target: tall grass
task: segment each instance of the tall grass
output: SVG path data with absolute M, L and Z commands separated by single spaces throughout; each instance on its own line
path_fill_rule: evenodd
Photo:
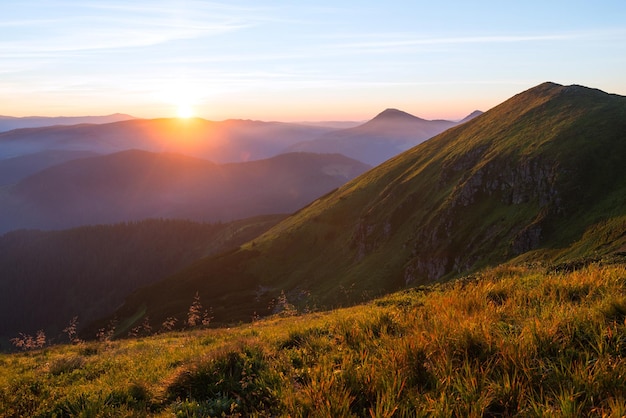
M 139 339 L 54 347 L 26 353 L 0 356 L 0 416 L 9 416 L 307 416 L 357 416 L 380 417 L 424 416 L 625 416 L 626 407 L 626 266 L 592 264 L 579 270 L 557 272 L 528 267 L 499 267 L 453 283 L 403 291 L 361 306 L 324 313 L 272 318 L 234 328 L 174 333 Z

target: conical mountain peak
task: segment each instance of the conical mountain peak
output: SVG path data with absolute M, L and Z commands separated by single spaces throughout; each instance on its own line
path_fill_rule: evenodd
M 420 118 L 403 111 L 393 108 L 388 108 L 373 118 L 370 122 L 387 121 L 399 122 L 400 121 L 409 121 L 424 120 Z
M 479 110 L 475 110 L 460 121 L 459 123 L 463 123 L 468 121 L 484 113 L 485 112 L 483 112 Z

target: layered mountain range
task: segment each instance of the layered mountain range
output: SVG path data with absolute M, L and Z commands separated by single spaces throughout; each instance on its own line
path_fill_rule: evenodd
M 100 154 L 107 154 L 132 149 L 138 149 L 154 152 L 168 152 L 179 153 L 209 160 L 216 163 L 241 162 L 266 158 L 276 155 L 289 146 L 300 141 L 313 139 L 334 129 L 322 126 L 311 126 L 274 122 L 266 122 L 246 120 L 229 120 L 217 122 L 196 118 L 190 119 L 138 119 L 102 124 L 82 124 L 66 126 L 50 126 L 38 128 L 20 129 L 0 133 L 0 158 L 8 158 L 48 150 L 88 151 Z
M 0 232 L 21 228 L 57 229 L 90 224 L 119 222 L 157 217 L 189 219 L 203 221 L 224 221 L 270 213 L 290 213 L 369 168 L 362 160 L 378 163 L 460 122 L 428 121 L 397 110 L 386 110 L 370 121 L 351 128 L 336 128 L 350 123 L 309 125 L 241 120 L 214 122 L 198 119 L 131 119 L 108 123 L 109 119 L 131 118 L 125 115 L 96 118 L 12 118 L 25 124 L 46 121 L 59 124 L 53 126 L 17 129 L 0 133 Z M 337 155 L 320 154 L 356 155 L 356 161 Z M 90 123 L 69 125 L 73 121 Z
M 459 122 L 444 120 L 426 120 L 396 109 L 387 109 L 368 122 L 358 126 L 328 133 L 314 140 L 300 142 L 288 148 L 288 151 L 299 151 L 329 153 L 327 152 L 339 153 L 372 165 L 377 165 L 398 154 L 452 127 L 465 122 L 482 113 L 477 110 Z
M 103 124 L 134 119 L 134 117 L 126 114 L 117 113 L 112 115 L 102 116 L 54 117 L 48 117 L 34 116 L 22 117 L 0 116 L 0 132 L 23 128 L 27 128 L 46 127 L 60 125 L 93 124 Z
M 443 121 L 427 121 L 396 110 L 387 110 L 366 123 L 342 122 L 307 125 L 235 120 L 212 122 L 200 119 L 182 120 L 165 119 L 139 120 L 123 115 L 80 118 L 0 118 L 20 128 L 0 134 L 0 232 L 22 229 L 0 236 L 2 279 L 0 283 L 5 322 L 0 329 L 0 339 L 41 328 L 56 334 L 74 314 L 85 322 L 107 315 L 130 293 L 138 287 L 152 284 L 202 256 L 239 244 L 277 222 L 279 217 L 245 218 L 264 214 L 293 212 L 370 168 L 367 164 L 336 154 L 324 154 L 337 149 L 332 141 L 326 141 L 324 135 L 334 131 L 340 137 L 355 138 L 354 126 L 360 126 L 356 133 L 365 137 L 358 143 L 348 140 L 347 144 L 380 161 L 399 151 L 398 144 L 406 147 L 456 123 Z M 305 142 L 312 138 L 322 138 L 318 153 L 287 152 L 293 144 Z M 166 219 L 181 219 L 220 222 L 207 225 Z M 57 229 L 80 227 L 61 231 L 30 231 L 23 228 Z M 222 222 L 247 218 L 233 223 Z
M 58 229 L 95 224 L 104 224 L 155 218 L 182 219 L 201 221 L 229 221 L 258 215 L 293 212 L 318 197 L 336 188 L 370 168 L 367 164 L 339 155 L 300 153 L 282 154 L 273 158 L 242 163 L 216 164 L 200 159 L 172 153 L 155 153 L 137 150 L 129 150 L 102 156 L 77 159 L 45 169 L 24 179 L 0 193 L 0 231 L 23 228 Z
M 281 293 L 294 304 L 322 307 L 333 307 L 408 286 L 444 280 L 504 262 L 541 261 L 559 262 L 583 257 L 620 256 L 626 251 L 626 112 L 626 98 L 587 88 L 545 83 L 517 95 L 498 106 L 395 157 L 320 198 L 237 250 L 202 260 L 172 276 L 131 295 L 115 316 L 130 326 L 145 317 L 157 322 L 169 317 L 184 317 L 195 292 L 213 309 L 215 321 L 223 323 L 249 319 L 251 315 L 267 313 L 267 305 Z
M 76 151 L 106 154 L 131 149 L 139 149 L 154 152 L 174 152 L 205 159 L 218 163 L 243 162 L 267 158 L 283 153 L 295 152 L 340 153 L 368 164 L 375 165 L 451 127 L 464 122 L 481 113 L 477 110 L 461 121 L 425 120 L 395 109 L 387 109 L 369 121 L 355 126 L 350 122 L 338 123 L 300 124 L 243 120 L 230 120 L 215 122 L 202 119 L 144 119 L 124 120 L 113 123 L 84 123 L 73 125 L 63 124 L 27 129 L 16 129 L 6 132 L 0 132 L 0 169 L 4 159 L 49 151 Z

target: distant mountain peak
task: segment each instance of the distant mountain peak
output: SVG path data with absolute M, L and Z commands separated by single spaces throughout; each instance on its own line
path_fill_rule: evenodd
M 393 108 L 388 108 L 383 111 L 373 118 L 370 122 L 391 121 L 395 122 L 404 121 L 409 121 L 424 120 L 420 118 L 403 111 Z
M 112 117 L 128 119 L 138 119 L 138 118 L 129 114 L 122 113 L 118 112 L 108 115 L 104 116 L 107 117 Z
M 531 89 L 531 90 L 536 89 L 542 89 L 559 88 L 564 86 L 562 85 L 554 82 L 548 81 L 545 82 L 540 84 L 532 88 Z
M 468 121 L 484 113 L 485 112 L 483 112 L 479 110 L 474 110 L 474 111 L 460 121 L 459 123 L 463 123 Z

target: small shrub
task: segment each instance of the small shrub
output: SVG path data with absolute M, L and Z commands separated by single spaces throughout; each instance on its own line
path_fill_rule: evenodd
M 458 361 L 480 361 L 482 362 L 487 360 L 494 355 L 494 351 L 484 336 L 479 334 L 476 330 L 466 328 L 462 328 L 454 338 L 450 340 L 451 356 Z
M 238 416 L 233 413 L 238 408 L 238 404 L 228 397 L 218 397 L 213 399 L 199 402 L 200 401 L 192 401 L 188 400 L 176 402 L 173 408 L 173 412 L 177 418 L 197 418 L 225 416 Z
M 406 378 L 406 382 L 408 386 L 416 388 L 421 391 L 425 391 L 430 390 L 435 387 L 435 379 L 430 369 L 430 361 L 424 348 L 419 346 L 408 340 L 406 344 L 401 351 L 401 366 L 403 366 L 403 374 Z
M 288 338 L 278 345 L 281 349 L 300 348 L 310 341 L 312 338 L 316 338 L 324 336 L 330 336 L 329 332 L 322 328 L 316 327 L 311 328 L 307 328 L 300 330 L 290 331 Z
M 605 306 L 602 310 L 602 312 L 607 322 L 615 321 L 618 322 L 622 322 L 626 317 L 626 299 L 612 299 L 607 302 Z
M 97 355 L 99 351 L 97 346 L 92 344 L 88 345 L 86 345 L 80 348 L 79 353 L 83 356 L 92 356 Z
M 273 395 L 271 382 L 264 378 L 268 373 L 268 366 L 265 353 L 261 346 L 244 344 L 217 353 L 210 359 L 178 372 L 167 388 L 167 397 L 172 400 L 192 400 L 200 401 L 208 399 L 222 399 L 221 404 L 238 413 L 250 413 L 258 411 L 273 411 L 278 404 L 278 400 Z
M 507 300 L 509 296 L 507 290 L 503 288 L 497 288 L 495 287 L 490 289 L 486 293 L 486 299 L 490 302 L 497 306 L 503 305 Z
M 302 386 L 300 392 L 296 398 L 292 400 L 293 404 L 288 407 L 293 410 L 293 416 L 322 417 L 345 417 L 354 415 L 351 409 L 354 401 L 354 397 L 349 388 L 344 385 L 333 371 L 326 370 L 322 370 L 306 384 Z
M 122 390 L 119 389 L 115 390 L 107 396 L 105 403 L 109 405 L 116 406 L 126 405 L 134 409 L 146 409 L 150 401 L 151 397 L 150 393 L 144 385 L 140 383 L 134 383 Z
M 51 362 L 49 368 L 49 373 L 53 375 L 60 375 L 65 373 L 69 373 L 75 370 L 83 367 L 85 363 L 85 359 L 81 356 L 65 356 Z
M 404 328 L 400 323 L 400 321 L 391 314 L 387 312 L 376 315 L 372 320 L 370 320 L 367 326 L 374 337 L 377 338 L 383 335 L 387 335 L 398 336 L 402 335 Z
M 114 411 L 110 403 L 110 399 L 97 394 L 81 393 L 77 395 L 72 395 L 57 404 L 52 414 L 55 417 L 88 417 L 113 416 Z M 117 410 L 118 415 L 121 411 Z

